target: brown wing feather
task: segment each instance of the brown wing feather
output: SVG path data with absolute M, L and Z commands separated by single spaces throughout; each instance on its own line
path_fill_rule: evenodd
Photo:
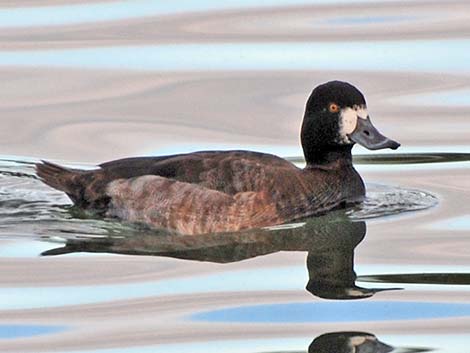
M 170 156 L 129 158 L 105 163 L 100 165 L 100 169 L 87 171 L 64 168 L 48 162 L 37 164 L 37 170 L 47 184 L 68 194 L 74 203 L 81 207 L 104 211 L 110 198 L 106 195 L 106 188 L 113 180 L 130 178 L 146 175 L 155 175 L 183 182 L 198 184 L 207 188 L 233 195 L 239 192 L 248 191 L 260 191 L 265 188 L 266 181 L 275 178 L 279 168 L 289 169 L 293 174 L 299 171 L 294 165 L 278 157 L 272 155 L 246 151 L 212 151 Z
M 130 158 L 105 163 L 100 165 L 101 169 L 99 173 L 105 179 L 109 181 L 146 175 L 156 175 L 184 182 L 200 184 L 208 188 L 234 194 L 243 191 L 257 191 L 263 186 L 267 178 L 274 178 L 278 168 L 288 169 L 295 173 L 299 170 L 291 163 L 274 155 L 248 151 L 204 151 L 170 156 Z

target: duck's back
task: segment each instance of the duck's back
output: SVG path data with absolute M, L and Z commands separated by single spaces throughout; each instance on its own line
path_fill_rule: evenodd
M 146 157 L 128 158 L 104 163 L 100 165 L 99 176 L 109 181 L 117 179 L 148 175 L 155 175 L 183 182 L 196 184 L 232 195 L 245 191 L 258 191 L 266 188 L 266 181 L 274 180 L 280 171 L 294 175 L 300 171 L 291 163 L 274 155 L 249 151 L 203 151 L 186 154 L 156 157 Z

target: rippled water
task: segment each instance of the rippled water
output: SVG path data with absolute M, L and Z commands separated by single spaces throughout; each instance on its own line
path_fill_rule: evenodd
M 127 353 L 166 352 L 372 352 L 468 352 L 470 319 L 470 207 L 470 100 L 470 5 L 469 1 L 393 0 L 303 0 L 229 1 L 4 0 L 0 5 L 0 149 L 0 352 L 40 352 Z M 165 154 L 204 149 L 244 148 L 276 153 L 302 165 L 298 134 L 305 101 L 314 85 L 334 78 L 353 82 L 365 93 L 373 122 L 387 135 L 403 143 L 398 153 L 372 153 L 355 147 L 355 164 L 368 185 L 368 199 L 360 206 L 291 224 L 244 232 L 193 237 L 179 236 L 109 220 L 95 219 L 72 208 L 67 197 L 39 182 L 32 164 L 42 158 L 73 166 L 92 167 L 97 163 L 126 156 Z

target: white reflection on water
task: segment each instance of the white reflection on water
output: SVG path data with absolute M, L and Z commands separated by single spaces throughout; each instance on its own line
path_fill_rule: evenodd
M 381 24 L 386 24 L 400 22 L 416 20 L 420 17 L 414 16 L 383 16 L 352 16 L 338 17 L 326 20 L 325 23 L 336 25 L 358 25 Z
M 203 293 L 250 291 L 283 291 L 290 290 L 294 291 L 304 287 L 308 280 L 308 276 L 303 266 L 286 266 L 263 269 L 229 271 L 213 274 L 179 278 L 150 282 L 95 285 L 65 286 L 19 288 L 2 288 L 0 292 L 0 310 L 12 310 L 57 307 L 61 306 L 80 305 L 121 300 L 172 295 Z M 411 273 L 470 273 L 470 268 L 461 266 L 403 265 L 399 268 L 402 274 Z M 419 290 L 425 288 L 430 291 L 434 290 L 445 291 L 468 291 L 468 285 L 459 286 L 399 283 L 399 287 L 409 290 Z M 358 274 L 364 276 L 378 274 L 396 273 L 396 268 L 392 265 L 357 265 L 356 269 Z M 390 288 L 391 283 L 374 283 L 375 288 Z
M 228 70 L 345 70 L 435 72 L 461 73 L 470 71 L 470 39 L 453 40 L 379 41 L 366 44 L 361 42 L 319 43 L 295 43 L 195 44 L 146 46 L 105 47 L 63 50 L 48 50 L 3 52 L 0 58 L 0 65 L 7 66 L 48 67 L 66 67 L 96 69 L 119 69 L 173 71 Z
M 247 338 L 243 340 L 213 340 L 201 343 L 196 342 L 177 344 L 169 344 L 141 347 L 132 347 L 90 350 L 86 350 L 74 351 L 74 353 L 220 353 L 223 346 L 223 353 L 271 352 L 304 352 L 312 340 L 312 337 L 296 338 L 283 337 L 281 340 L 277 339 L 253 339 Z
M 288 0 L 260 0 L 256 1 L 246 0 L 226 0 L 222 1 L 210 0 L 197 1 L 191 0 L 168 1 L 162 0 L 132 0 L 130 1 L 116 1 L 104 3 L 100 3 L 54 6 L 28 7 L 0 10 L 0 28 L 14 28 L 23 27 L 68 25 L 101 21 L 111 21 L 159 15 L 166 15 L 187 12 L 197 12 L 245 8 L 248 9 L 253 8 L 305 4 L 340 4 L 374 2 L 373 0 Z M 386 2 L 398 2 L 398 0 L 386 0 Z

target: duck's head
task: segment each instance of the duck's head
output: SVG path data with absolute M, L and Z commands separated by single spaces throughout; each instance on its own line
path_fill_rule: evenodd
M 388 148 L 397 149 L 401 144 L 384 136 L 373 126 L 370 120 L 365 99 L 362 93 L 355 87 L 347 82 L 331 81 L 314 88 L 307 102 L 301 133 L 302 145 L 307 162 L 318 163 L 331 160 L 332 155 L 349 153 L 353 145 L 357 143 L 371 150 L 375 150 Z

